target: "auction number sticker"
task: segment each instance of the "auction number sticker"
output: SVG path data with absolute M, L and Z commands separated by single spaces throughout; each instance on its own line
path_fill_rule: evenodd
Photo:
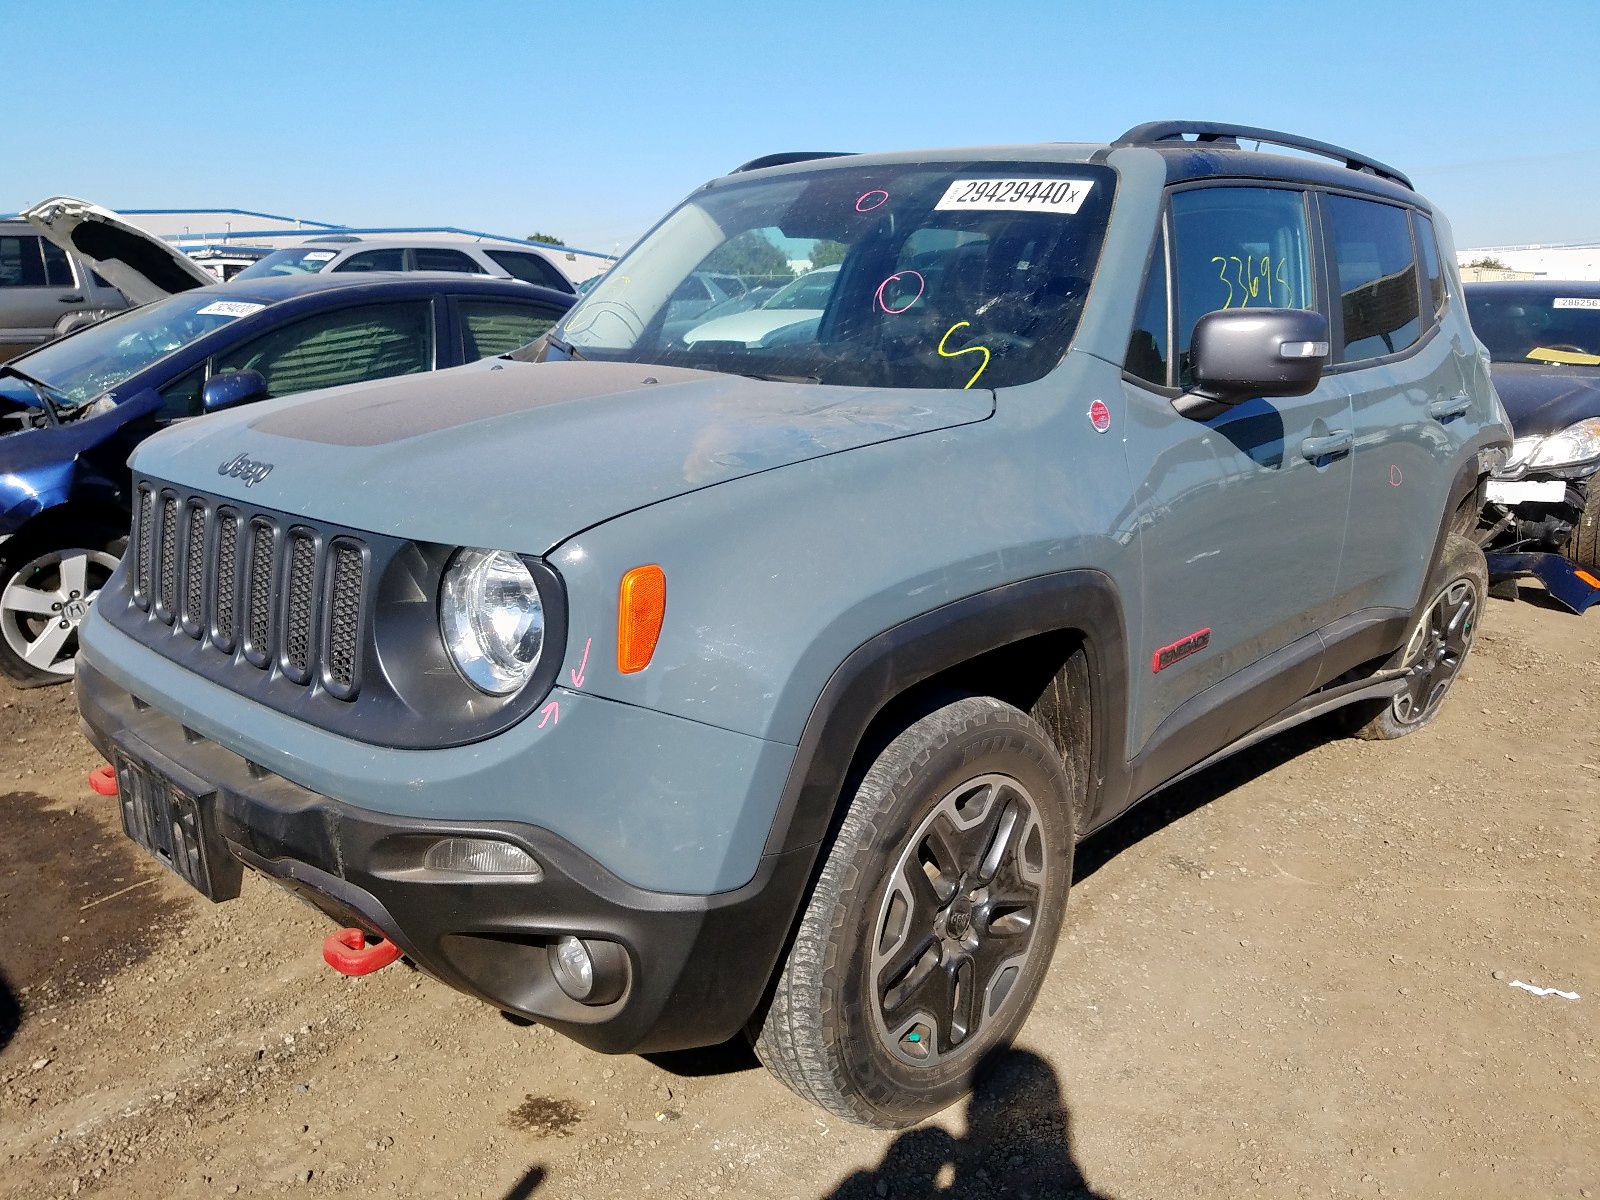
M 217 315 L 237 318 L 248 316 L 263 309 L 265 305 L 260 303 L 239 301 L 215 301 L 197 310 L 197 315 Z
M 1553 300 L 1553 309 L 1600 309 L 1600 297 L 1570 297 L 1564 298 L 1558 297 Z
M 1076 214 L 1093 186 L 1093 180 L 1023 178 L 1019 179 L 961 179 L 954 181 L 934 207 L 938 210 L 978 210 L 1037 211 Z
M 325 262 L 330 260 L 335 257 L 336 252 L 332 251 L 319 250 L 308 252 L 303 256 L 305 262 Z

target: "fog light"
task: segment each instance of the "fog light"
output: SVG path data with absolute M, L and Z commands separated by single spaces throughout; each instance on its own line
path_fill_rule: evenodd
M 585 940 L 570 935 L 562 937 L 550 947 L 549 959 L 553 975 L 564 993 L 574 1000 L 587 1005 L 603 1005 L 613 1002 L 622 995 L 627 980 L 626 957 L 620 945 L 602 940 Z
M 424 868 L 437 871 L 467 874 L 502 875 L 521 875 L 536 880 L 543 875 L 540 867 L 531 856 L 514 844 L 494 839 L 453 837 L 438 840 L 426 851 L 423 861 Z

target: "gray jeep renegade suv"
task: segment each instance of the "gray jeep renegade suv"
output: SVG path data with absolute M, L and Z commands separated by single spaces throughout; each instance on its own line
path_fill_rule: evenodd
M 1487 583 L 1482 553 L 1466 538 L 1510 435 L 1464 310 L 1445 222 L 1398 172 L 1346 150 L 1242 126 L 1142 125 L 1111 145 L 1050 145 L 898 154 L 772 156 L 706 185 L 663 219 L 524 361 L 289 398 L 182 425 L 139 446 L 131 549 L 84 626 L 78 698 L 89 735 L 114 765 L 127 832 L 214 900 L 239 894 L 242 865 L 280 883 L 455 987 L 608 1052 L 713 1044 L 747 1030 L 766 1064 L 796 1092 L 855 1122 L 903 1126 L 953 1101 L 984 1053 L 1017 1033 L 1059 938 L 1077 840 L 1219 756 L 1336 708 L 1366 737 L 1396 738 L 1429 722 L 1468 652 Z M 732 340 L 666 331 L 671 296 L 696 271 L 777 275 L 807 261 L 830 269 L 804 308 Z M 1323 159 L 1241 150 L 1238 137 L 1290 145 Z

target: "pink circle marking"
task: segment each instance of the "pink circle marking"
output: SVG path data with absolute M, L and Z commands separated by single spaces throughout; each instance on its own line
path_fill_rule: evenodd
M 887 278 L 878 286 L 875 296 L 876 303 L 884 312 L 892 315 L 905 312 L 916 303 L 925 289 L 925 279 L 919 272 L 911 270 L 897 272 Z M 904 305 L 898 308 L 890 308 L 884 300 L 884 289 L 895 280 L 906 276 L 915 276 L 918 280 L 918 289 L 915 295 Z
M 1401 469 L 1396 465 L 1391 465 L 1389 472 L 1389 481 L 1391 486 L 1398 487 L 1402 485 L 1403 479 Z
M 866 192 L 858 198 L 855 206 L 857 213 L 864 213 L 869 212 L 887 203 L 890 197 L 888 193 L 881 189 L 874 189 Z M 875 202 L 868 204 L 864 203 L 873 196 L 882 197 Z

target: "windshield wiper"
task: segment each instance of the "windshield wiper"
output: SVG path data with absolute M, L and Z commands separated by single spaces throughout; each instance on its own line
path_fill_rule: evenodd
M 587 361 L 586 356 L 569 342 L 548 331 L 544 336 L 547 344 L 561 351 L 574 361 Z
M 809 375 L 791 375 L 748 372 L 736 372 L 742 376 L 758 380 L 802 384 L 821 385 L 821 377 Z
M 69 399 L 65 394 L 28 374 L 11 364 L 0 364 L 0 375 L 9 375 L 22 381 L 36 396 L 45 410 L 58 425 L 62 422 L 65 408 L 71 406 L 58 403 L 52 394 L 65 400 Z

